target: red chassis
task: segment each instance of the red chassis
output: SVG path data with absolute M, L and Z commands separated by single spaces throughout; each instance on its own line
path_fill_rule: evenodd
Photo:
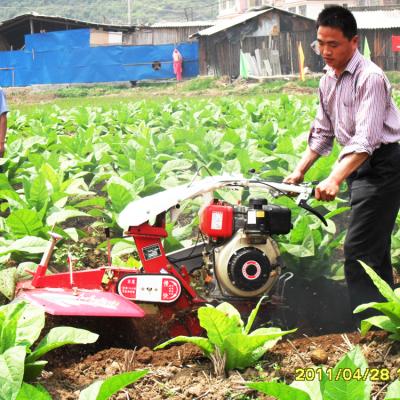
M 28 270 L 34 277 L 30 280 L 19 282 L 17 286 L 17 298 L 25 299 L 32 303 L 43 307 L 47 313 L 54 315 L 120 317 L 142 318 L 146 316 L 145 304 L 157 305 L 162 323 L 168 326 L 168 332 L 170 336 L 184 335 L 198 335 L 202 332 L 195 314 L 188 312 L 196 309 L 206 301 L 199 297 L 190 284 L 190 277 L 184 265 L 178 270 L 168 261 L 161 240 L 168 235 L 165 229 L 165 213 L 161 213 L 153 226 L 145 222 L 139 226 L 129 228 L 127 234 L 134 239 L 142 265 L 141 269 L 120 268 L 109 266 L 105 266 L 95 269 L 79 271 L 73 271 L 71 263 L 69 272 L 46 275 L 48 264 L 56 242 L 61 238 L 57 235 L 52 234 L 52 239 L 35 273 Z

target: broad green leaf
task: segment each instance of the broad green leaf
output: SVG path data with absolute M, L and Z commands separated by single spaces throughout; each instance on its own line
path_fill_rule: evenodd
M 167 161 L 163 166 L 160 171 L 160 175 L 163 175 L 171 173 L 173 171 L 180 171 L 191 168 L 193 164 L 191 161 L 184 159 L 177 159 L 175 160 Z
M 39 337 L 42 330 L 45 324 L 45 314 L 42 308 L 31 304 L 24 301 L 25 302 L 20 302 L 24 305 L 21 317 L 17 320 L 17 330 L 16 343 L 18 344 L 31 346 Z
M 42 209 L 48 199 L 49 195 L 44 177 L 41 174 L 32 180 L 29 195 L 28 197 L 26 192 L 26 194 L 29 205 L 34 207 L 38 211 Z
M 263 296 L 258 302 L 256 306 L 251 312 L 246 325 L 244 329 L 244 333 L 248 334 L 249 333 L 251 329 L 255 319 L 258 313 L 260 307 L 263 301 L 263 300 L 267 298 L 267 296 Z
M 89 386 L 80 392 L 79 399 L 80 400 L 97 400 L 97 397 L 104 382 L 104 380 L 98 380 L 93 383 Z
M 14 304 L 9 304 L 0 308 L 0 354 L 5 352 L 8 349 L 16 346 L 21 344 L 17 342 L 17 330 L 18 322 L 22 315 L 25 305 L 24 303 L 12 303 Z
M 16 277 L 18 280 L 31 278 L 32 276 L 31 274 L 26 271 L 36 271 L 38 264 L 33 262 L 23 262 L 19 264 L 17 268 L 17 275 Z
M 239 312 L 234 306 L 227 302 L 224 302 L 214 307 L 218 310 L 222 312 L 229 317 L 233 317 L 238 319 L 239 320 L 237 321 L 243 325 L 245 324 L 241 321 L 241 316 Z
M 62 223 L 63 222 L 71 218 L 79 217 L 83 216 L 87 217 L 90 215 L 86 213 L 76 209 L 62 209 L 64 210 L 59 210 L 51 212 L 48 216 L 46 220 L 47 225 L 51 226 Z
M 274 340 L 281 337 L 284 333 L 280 332 L 263 335 L 246 335 L 242 333 L 236 334 L 231 334 L 224 339 L 223 346 L 219 348 L 224 349 L 226 356 L 226 370 L 238 368 L 242 369 L 255 364 L 258 360 L 267 350 L 267 346 L 264 347 L 269 340 Z
M 30 364 L 48 352 L 56 348 L 69 344 L 81 344 L 94 343 L 98 339 L 98 335 L 87 330 L 70 327 L 57 327 L 52 329 L 51 329 L 49 333 L 43 338 L 37 346 L 35 350 L 28 356 L 26 361 Z
M 112 204 L 112 206 L 115 212 L 119 213 L 133 200 L 133 196 L 126 188 L 118 184 L 112 183 L 107 186 L 107 191 Z
M 0 270 L 0 293 L 1 293 L 10 300 L 14 297 L 15 288 L 16 284 L 17 276 L 17 272 L 16 268 L 8 268 L 6 269 Z
M 204 352 L 205 356 L 209 356 L 214 350 L 214 347 L 208 339 L 200 337 L 177 336 L 155 347 L 154 350 L 156 350 L 164 348 L 169 345 L 175 343 L 191 343 L 196 345 Z
M 113 257 L 118 256 L 129 254 L 132 254 L 135 248 L 133 241 L 129 241 L 127 240 L 121 239 L 114 244 L 112 248 L 111 254 Z
M 80 208 L 97 206 L 103 208 L 106 206 L 106 202 L 105 198 L 101 197 L 93 197 L 93 198 L 79 202 L 80 203 L 75 204 L 75 207 Z
M 289 387 L 295 388 L 301 390 L 309 395 L 310 399 L 315 400 L 323 400 L 321 390 L 321 386 L 320 377 L 318 373 L 315 373 L 315 376 L 313 380 L 310 380 L 306 379 L 303 381 L 296 380 L 291 383 Z M 321 367 L 319 372 L 323 373 L 323 371 Z M 316 369 L 318 368 L 313 368 Z
M 289 386 L 283 383 L 273 382 L 260 382 L 256 383 L 248 383 L 247 386 L 251 388 L 267 395 L 272 396 L 279 400 L 313 400 L 307 393 L 302 390 L 295 388 Z
M 100 385 L 96 382 L 84 390 L 80 393 L 79 400 L 107 400 L 114 394 L 125 387 L 135 382 L 139 379 L 146 375 L 148 372 L 146 369 L 141 371 L 137 371 L 127 372 L 113 376 L 103 381 L 99 381 L 102 383 Z
M 0 247 L 0 254 L 4 254 L 11 253 L 16 251 L 25 252 L 33 254 L 42 253 L 44 252 L 48 245 L 48 241 L 38 237 L 30 236 L 26 236 L 26 237 L 19 239 L 15 241 L 10 245 L 6 247 Z
M 219 347 L 222 353 L 224 351 L 224 340 L 229 336 L 236 333 L 238 334 L 242 332 L 242 325 L 239 321 L 236 315 L 230 316 L 226 313 L 210 306 L 211 307 L 200 307 L 198 311 L 198 317 L 200 322 L 200 326 L 206 330 L 209 341 L 214 345 Z
M 370 400 L 371 383 L 363 381 L 363 380 L 349 379 L 343 377 L 343 371 L 347 370 L 356 371 L 356 369 L 360 369 L 361 373 L 364 374 L 367 367 L 367 364 L 359 347 L 357 346 L 340 360 L 332 370 L 332 380 L 328 380 L 325 384 L 323 392 L 323 400 L 336 400 L 340 398 L 342 400 Z
M 400 304 L 400 298 L 397 297 L 394 293 L 393 289 L 381 278 L 379 276 L 373 269 L 363 262 L 359 261 L 363 267 L 366 272 L 370 277 L 379 291 L 388 301 L 392 301 L 396 303 Z
M 392 322 L 398 326 L 400 326 L 400 304 L 396 302 L 387 302 L 383 303 L 371 302 L 373 303 L 369 303 L 363 304 L 357 307 L 354 311 L 354 313 L 357 313 L 369 308 L 372 308 L 377 310 L 381 312 L 392 320 Z
M 59 176 L 52 166 L 47 163 L 46 163 L 42 165 L 41 170 L 42 173 L 45 179 L 51 184 L 53 191 L 54 192 L 58 192 L 60 187 L 61 180 Z
M 17 400 L 52 400 L 52 399 L 49 393 L 40 385 L 31 385 L 24 382 L 23 383 L 16 399 Z
M 78 242 L 79 240 L 79 234 L 76 228 L 66 228 L 64 231 L 73 241 Z
M 396 333 L 398 330 L 400 334 L 400 327 L 396 326 L 388 317 L 384 316 L 375 316 L 371 317 L 361 321 L 361 332 L 360 332 L 362 336 L 365 336 L 372 326 L 375 326 L 386 331 L 394 333 Z
M 384 399 L 385 400 L 399 400 L 400 398 L 400 383 L 399 379 L 397 379 L 389 385 L 387 389 L 386 395 Z
M 41 360 L 30 363 L 25 363 L 24 380 L 30 382 L 34 380 L 40 376 L 43 370 L 47 364 L 48 362 L 44 360 Z
M 0 355 L 0 400 L 15 400 L 22 384 L 24 372 L 24 363 L 26 352 L 26 348 L 23 346 L 16 346 L 10 348 Z
M 42 223 L 37 212 L 33 210 L 24 209 L 20 209 L 12 212 L 6 220 L 6 224 L 15 237 L 32 236 L 36 235 L 43 227 Z

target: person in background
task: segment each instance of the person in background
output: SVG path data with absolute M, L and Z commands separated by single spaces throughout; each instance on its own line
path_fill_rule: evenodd
M 316 117 L 312 125 L 308 140 L 308 146 L 301 160 L 293 172 L 284 181 L 288 183 L 299 183 L 303 181 L 304 175 L 319 157 L 330 153 L 335 138 L 342 148 L 338 158 L 329 176 L 318 184 L 315 191 L 315 197 L 320 200 L 333 201 L 339 192 L 341 184 L 346 180 L 349 190 L 351 207 L 348 230 L 344 245 L 345 273 L 352 310 L 360 304 L 383 300 L 371 280 L 364 271 L 358 260 L 362 260 L 371 267 L 393 288 L 394 283 L 390 252 L 391 246 L 391 237 L 400 203 L 400 113 L 391 96 L 391 86 L 383 71 L 376 65 L 362 56 L 358 49 L 357 25 L 354 16 L 348 9 L 338 6 L 325 8 L 319 15 L 317 21 L 317 31 L 316 52 L 322 56 L 325 62 L 325 75 L 321 78 L 319 88 L 319 104 Z M 357 315 L 363 319 L 372 313 L 363 313 Z
M 175 48 L 173 52 L 173 69 L 174 73 L 176 76 L 177 81 L 181 81 L 182 79 L 182 68 L 183 58 L 181 54 L 177 48 Z
M 6 99 L 4 91 L 0 88 L 0 158 L 3 158 L 5 149 L 5 144 L 7 128 L 7 115 L 8 111 L 9 111 L 7 106 Z

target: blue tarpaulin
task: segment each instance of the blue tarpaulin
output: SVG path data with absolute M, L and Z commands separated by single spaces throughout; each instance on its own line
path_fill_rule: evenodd
M 0 51 L 0 86 L 28 86 L 34 84 L 81 83 L 123 81 L 134 81 L 146 79 L 163 79 L 174 78 L 172 62 L 172 52 L 176 45 L 116 46 L 106 46 L 90 47 L 90 29 L 84 29 L 72 30 L 29 35 L 25 35 L 25 49 L 18 51 Z M 176 46 L 179 50 L 183 57 L 183 77 L 198 76 L 198 43 L 183 43 Z M 153 69 L 154 64 L 160 63 L 160 69 Z

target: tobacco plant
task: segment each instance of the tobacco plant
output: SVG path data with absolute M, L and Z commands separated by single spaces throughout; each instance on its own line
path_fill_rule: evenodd
M 201 337 L 195 337 L 179 336 L 171 339 L 155 347 L 155 349 L 160 349 L 171 344 L 181 342 L 193 343 L 201 349 L 206 357 L 210 358 L 213 363 L 216 374 L 221 375 L 222 373 L 233 369 L 242 369 L 253 365 L 271 348 L 275 345 L 282 336 L 297 330 L 283 331 L 279 328 L 272 327 L 268 328 L 259 328 L 250 332 L 263 299 L 263 297 L 252 311 L 245 326 L 237 309 L 227 302 L 222 303 L 216 307 L 209 305 L 199 308 L 198 313 L 200 324 L 205 330 L 207 334 L 207 338 Z
M 281 179 L 288 175 L 297 163 L 306 146 L 309 127 L 315 113 L 317 99 L 282 95 L 274 100 L 259 96 L 248 99 L 189 99 L 143 100 L 110 107 L 73 107 L 65 110 L 55 106 L 38 108 L 26 114 L 16 111 L 10 112 L 6 154 L 0 161 L 3 172 L 0 176 L 0 269 L 14 262 L 38 261 L 45 246 L 47 232 L 56 223 L 54 230 L 70 240 L 77 241 L 85 235 L 85 230 L 77 228 L 88 225 L 94 228 L 105 226 L 111 227 L 116 235 L 123 233 L 116 223 L 118 214 L 131 201 L 173 186 L 190 182 L 195 171 L 204 165 L 213 174 L 224 172 L 245 174 L 253 168 L 261 172 L 262 178 Z M 330 213 L 327 228 L 289 201 L 293 214 L 294 228 L 290 235 L 278 237 L 288 267 L 306 277 L 319 275 L 340 276 L 339 263 L 332 263 L 341 247 L 344 233 L 337 231 L 334 216 L 346 210 L 340 200 L 321 205 Z M 320 180 L 327 176 L 340 149 L 335 147 L 332 156 L 319 159 L 317 166 L 307 173 L 307 181 Z M 190 232 L 194 226 L 194 212 L 190 207 L 184 216 L 189 225 Z M 168 242 L 172 249 L 181 245 L 182 239 Z M 400 256 L 394 251 L 394 256 L 397 260 Z
M 384 315 L 379 315 L 368 318 L 361 321 L 361 334 L 364 335 L 369 331 L 372 326 L 374 326 L 384 330 L 390 333 L 389 339 L 400 341 L 400 288 L 394 289 L 394 290 L 381 278 L 378 275 L 374 270 L 363 262 L 361 260 L 360 262 L 365 271 L 369 276 L 383 297 L 388 300 L 385 302 L 372 302 L 360 305 L 354 310 L 354 313 L 358 313 L 371 308 L 380 312 Z
M 127 372 L 112 376 L 104 380 L 100 380 L 93 383 L 88 387 L 80 392 L 79 400 L 107 400 L 114 394 L 125 387 L 135 382 L 139 379 L 146 375 L 149 372 L 146 370 L 139 371 L 133 371 Z
M 37 345 L 33 347 L 43 329 L 45 321 L 45 315 L 42 309 L 22 301 L 0 307 L 0 400 L 47 399 L 51 398 L 44 388 L 37 384 L 28 384 L 36 379 L 41 373 L 48 361 L 39 359 L 48 352 L 59 347 L 69 344 L 81 344 L 92 343 L 97 340 L 98 335 L 85 330 L 69 327 L 57 327 L 50 330 Z
M 296 380 L 289 385 L 281 382 L 266 382 L 248 383 L 249 387 L 279 400 L 356 400 L 370 400 L 372 384 L 370 378 L 373 379 L 367 363 L 361 351 L 360 347 L 356 346 L 344 356 L 334 367 L 327 370 L 321 367 L 309 368 L 306 375 L 300 374 L 297 376 L 302 380 Z M 400 398 L 400 381 L 396 380 L 388 386 L 385 400 L 396 400 Z M 378 380 L 388 381 L 390 378 L 389 371 L 381 370 L 376 370 L 383 374 Z M 385 371 L 385 376 L 381 371 Z

